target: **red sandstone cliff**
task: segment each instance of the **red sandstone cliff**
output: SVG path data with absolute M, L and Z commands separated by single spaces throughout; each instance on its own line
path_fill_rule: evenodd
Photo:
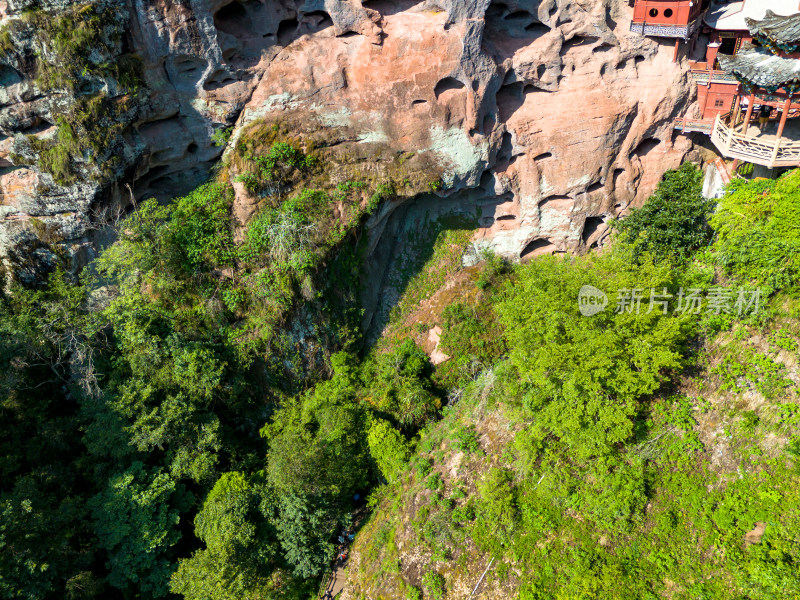
M 18 35 L 19 50 L 3 57 L 0 103 L 0 156 L 7 166 L 0 173 L 0 253 L 6 260 L 16 244 L 34 235 L 30 216 L 52 229 L 72 253 L 87 248 L 105 206 L 128 202 L 127 184 L 137 196 L 170 197 L 199 182 L 222 151 L 210 141 L 213 130 L 235 122 L 234 140 L 242 127 L 255 119 L 292 120 L 325 131 L 369 162 L 380 163 L 380 156 L 414 152 L 428 157 L 442 173 L 446 189 L 436 194 L 443 204 L 480 212 L 481 229 L 475 242 L 511 257 L 584 249 L 602 242 L 609 219 L 647 198 L 664 171 L 681 163 L 691 144 L 673 132 L 670 122 L 685 112 L 693 97 L 685 64 L 672 64 L 672 47 L 629 33 L 630 9 L 624 0 L 428 0 L 420 3 L 410 0 L 186 0 L 178 3 L 136 0 L 126 5 L 126 43 L 143 62 L 147 99 L 125 117 L 125 132 L 114 150 L 119 167 L 109 175 L 62 186 L 35 166 L 35 152 L 24 167 L 13 156 L 31 151 L 22 134 L 51 137 L 60 111 L 77 99 L 75 94 L 38 91 L 25 66 L 23 47 L 36 50 L 36 42 Z M 0 2 L 2 23 L 18 21 L 28 2 Z M 401 203 L 395 204 L 370 223 L 374 238 L 379 236 Z M 66 2 L 53 2 L 50 9 L 57 12 Z

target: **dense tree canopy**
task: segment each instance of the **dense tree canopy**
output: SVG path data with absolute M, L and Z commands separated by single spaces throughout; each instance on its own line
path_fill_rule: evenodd
M 435 368 L 419 344 L 432 323 L 411 324 L 397 339 L 370 347 L 360 338 L 358 293 L 362 219 L 393 191 L 350 181 L 322 190 L 303 185 L 322 165 L 297 144 L 277 143 L 263 156 L 247 155 L 241 180 L 263 200 L 249 224 L 233 222 L 230 185 L 213 181 L 166 206 L 144 201 L 121 225 L 118 239 L 77 279 L 59 267 L 40 288 L 13 285 L 0 302 L 0 597 L 34 599 L 185 597 L 189 600 L 309 598 L 334 560 L 341 531 L 361 526 L 389 489 L 399 516 L 399 497 L 413 489 L 414 527 L 434 567 L 452 559 L 452 548 L 476 548 L 528 572 L 519 598 L 580 598 L 617 593 L 608 597 L 653 597 L 666 580 L 688 579 L 685 568 L 710 548 L 724 548 L 724 559 L 702 558 L 724 575 L 724 584 L 692 581 L 684 589 L 700 598 L 741 590 L 758 599 L 787 597 L 798 590 L 796 465 L 776 442 L 773 456 L 732 480 L 710 490 L 692 402 L 671 389 L 693 368 L 718 376 L 721 389 L 780 397 L 794 385 L 779 357 L 798 350 L 792 323 L 770 324 L 797 290 L 797 172 L 771 182 L 733 183 L 717 209 L 699 196 L 699 171 L 690 166 L 668 174 L 650 201 L 623 222 L 611 248 L 596 256 L 543 257 L 515 267 L 492 255 L 462 278 L 470 290 L 430 317 L 443 327 L 441 348 L 451 359 Z M 689 288 L 706 291 L 720 284 L 762 286 L 773 315 L 749 318 L 651 305 L 650 290 L 674 300 Z M 408 597 L 445 597 L 448 577 L 431 567 L 406 589 Z M 608 294 L 608 307 L 592 316 L 581 315 L 577 300 L 584 285 Z M 766 353 L 721 336 L 755 325 L 765 328 L 759 342 L 778 349 Z M 482 418 L 494 410 L 506 429 L 487 433 L 459 415 L 462 403 Z M 773 409 L 782 436 L 796 424 L 797 407 L 790 400 Z M 756 520 L 770 523 L 760 546 L 743 549 L 740 539 Z M 473 481 L 448 481 L 462 460 L 478 467 Z M 678 505 L 686 500 L 686 512 L 703 530 L 695 539 Z M 733 350 L 705 365 L 707 349 L 727 346 Z M 762 418 L 753 411 L 740 426 L 753 431 Z M 672 530 L 684 532 L 687 547 L 668 539 Z M 484 449 L 506 445 L 491 458 Z

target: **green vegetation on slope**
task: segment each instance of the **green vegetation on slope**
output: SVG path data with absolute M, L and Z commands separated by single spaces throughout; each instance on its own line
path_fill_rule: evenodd
M 489 564 L 483 588 L 503 598 L 785 598 L 800 595 L 800 465 L 800 410 L 795 387 L 800 333 L 794 276 L 799 171 L 773 182 L 736 183 L 710 218 L 691 167 L 668 175 L 651 202 L 623 224 L 613 247 L 596 256 L 542 258 L 514 267 L 493 256 L 467 271 L 458 265 L 470 228 L 459 222 L 433 224 L 426 265 L 397 264 L 402 293 L 381 341 L 361 351 L 358 285 L 365 240 L 359 234 L 363 218 L 392 195 L 393 183 L 319 185 L 328 166 L 313 149 L 269 131 L 266 147 L 245 136 L 231 160 L 259 207 L 246 225 L 234 222 L 230 184 L 212 181 L 166 207 L 146 201 L 124 223 L 117 242 L 105 251 L 78 286 L 58 270 L 41 290 L 17 288 L 0 302 L 0 409 L 3 421 L 0 500 L 0 596 L 11 598 L 186 598 L 190 600 L 313 598 L 334 557 L 341 529 L 359 527 L 349 571 L 353 592 L 365 598 L 447 598 L 474 584 Z M 733 292 L 762 288 L 762 310 L 757 314 L 674 310 L 685 289 L 710 294 L 722 287 Z M 579 315 L 577 297 L 584 284 L 609 294 L 608 309 L 590 318 Z M 440 348 L 450 359 L 434 368 L 419 344 L 434 324 L 443 327 Z M 649 310 L 650 288 L 673 298 L 668 310 Z M 368 496 L 366 518 L 356 511 L 355 495 Z M 627 292 L 647 289 L 638 312 Z
M 100 597 L 118 595 L 153 599 L 179 592 L 190 598 L 241 598 L 245 592 L 268 597 L 302 594 L 333 558 L 332 534 L 350 518 L 355 490 L 365 490 L 377 477 L 367 450 L 368 412 L 349 387 L 361 371 L 348 374 L 346 358 L 329 360 L 334 350 L 351 347 L 359 320 L 357 264 L 363 242 L 356 234 L 363 218 L 391 193 L 388 185 L 371 190 L 359 182 L 343 183 L 326 190 L 308 188 L 303 169 L 286 178 L 286 189 L 265 199 L 239 237 L 231 214 L 232 190 L 226 182 L 210 182 L 166 207 L 147 200 L 125 222 L 116 241 L 93 264 L 82 285 L 74 285 L 58 270 L 44 290 L 14 289 L 2 302 L 3 460 L 0 596 L 22 598 Z M 382 416 L 400 421 L 407 407 L 418 416 L 432 413 L 414 402 L 435 403 L 423 379 L 426 356 L 413 348 L 397 355 L 407 367 L 381 366 Z M 29 443 L 26 438 L 49 429 L 43 440 Z M 48 542 L 49 530 L 59 532 L 59 544 Z M 229 520 L 225 531 L 215 529 L 223 515 Z M 330 363 L 335 378 L 322 381 Z M 280 156 L 272 167 L 285 170 Z
M 514 268 L 508 279 L 478 301 L 451 304 L 442 314 L 442 347 L 453 358 L 436 370 L 482 357 L 483 370 L 468 380 L 458 403 L 445 409 L 442 421 L 430 424 L 419 438 L 411 469 L 375 493 L 376 509 L 357 540 L 359 569 L 352 579 L 357 598 L 461 597 L 453 589 L 471 589 L 491 563 L 483 591 L 493 597 L 531 599 L 620 598 L 788 598 L 800 595 L 800 508 L 796 369 L 800 336 L 796 279 L 774 286 L 775 271 L 750 269 L 731 259 L 732 239 L 760 241 L 777 265 L 793 262 L 791 207 L 800 201 L 800 171 L 773 182 L 734 183 L 707 226 L 708 207 L 700 198 L 694 168 L 667 175 L 651 201 L 625 224 L 613 247 L 602 254 L 576 258 L 546 257 Z M 711 292 L 722 285 L 734 293 L 761 285 L 765 310 L 756 315 L 674 311 L 681 288 Z M 577 300 L 582 285 L 593 285 L 610 293 L 610 307 L 592 318 L 579 315 Z M 619 300 L 634 287 L 648 291 L 639 311 L 614 312 Z M 674 296 L 668 312 L 649 310 L 649 288 Z M 506 347 L 488 344 L 502 336 Z

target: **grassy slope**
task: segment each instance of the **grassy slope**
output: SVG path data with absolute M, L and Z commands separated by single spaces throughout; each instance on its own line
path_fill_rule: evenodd
M 641 465 L 643 501 L 622 521 L 598 519 L 580 500 L 586 496 L 553 465 L 529 469 L 515 440 L 533 421 L 501 384 L 508 371 L 502 359 L 468 384 L 462 399 L 423 432 L 405 477 L 375 493 L 376 508 L 356 539 L 345 598 L 467 598 L 489 562 L 494 559 L 477 598 L 800 598 L 795 551 L 800 520 L 800 472 L 786 450 L 790 437 L 800 429 L 797 395 L 800 330 L 797 319 L 800 303 L 790 295 L 779 293 L 771 298 L 765 318 L 721 324 L 707 321 L 694 341 L 686 367 L 646 403 L 643 426 L 620 449 L 629 464 Z M 434 286 L 409 286 L 400 307 L 419 303 L 418 288 L 426 291 L 417 329 L 410 325 L 416 313 L 400 309 L 383 343 L 388 345 L 398 334 L 414 335 L 446 320 L 439 314 L 452 290 L 477 312 L 490 303 L 491 293 L 475 292 L 476 269 L 451 276 L 433 293 Z M 623 483 L 604 499 L 607 488 L 595 490 L 600 501 L 613 511 L 617 497 L 631 493 Z M 442 283 L 430 276 L 440 258 L 434 255 L 419 278 Z M 484 316 L 482 322 L 489 336 L 502 335 L 497 324 Z M 581 475 L 589 490 L 595 473 L 587 468 Z M 487 533 L 487 510 L 500 525 Z M 499 473 L 507 473 L 507 480 L 493 487 Z M 718 270 L 717 280 L 727 280 Z

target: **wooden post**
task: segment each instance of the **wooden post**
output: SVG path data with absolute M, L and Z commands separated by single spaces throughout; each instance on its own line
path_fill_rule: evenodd
M 788 117 L 788 115 L 792 100 L 791 94 L 786 101 L 783 110 L 783 112 L 776 137 L 778 142 L 779 142 L 782 136 Z
M 676 40 L 673 58 L 673 63 L 677 63 L 678 62 L 678 58 L 680 42 L 680 38 L 676 38 Z
M 752 92 L 749 98 L 749 103 L 744 122 L 743 129 L 743 133 L 746 134 L 749 127 L 750 120 L 752 116 L 754 104 L 755 104 L 755 92 Z
M 736 130 L 735 129 L 738 123 L 738 119 L 740 115 L 741 111 L 741 95 L 737 94 L 734 107 L 733 114 L 733 118 L 731 124 L 732 129 Z
M 775 144 L 775 148 L 773 152 L 770 168 L 773 167 L 778 155 L 780 147 L 782 135 L 783 134 L 788 117 L 788 115 L 792 100 L 791 94 L 787 99 L 784 105 L 783 112 L 776 136 Z

